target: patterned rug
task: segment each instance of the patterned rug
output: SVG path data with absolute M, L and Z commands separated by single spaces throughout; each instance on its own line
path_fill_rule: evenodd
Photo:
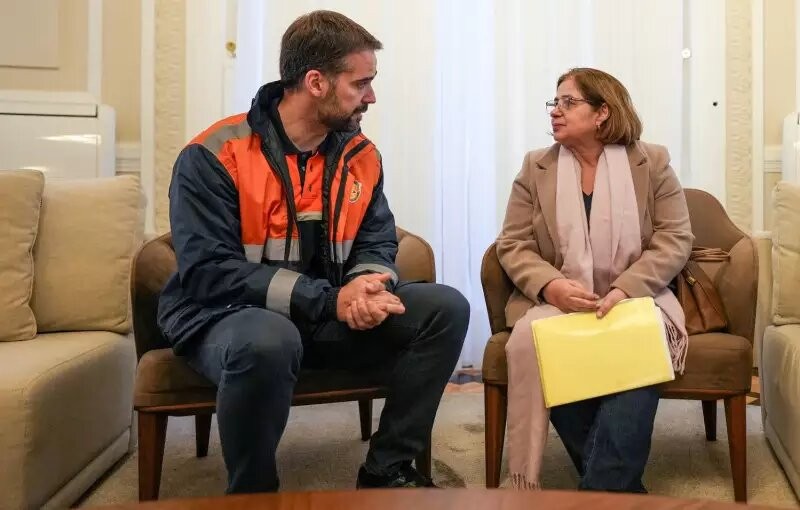
M 724 413 L 721 402 L 718 408 L 718 441 L 709 443 L 705 439 L 700 402 L 675 400 L 661 400 L 657 414 L 650 461 L 643 481 L 652 494 L 733 501 Z M 356 402 L 293 408 L 284 438 L 279 449 L 279 464 L 283 491 L 347 489 L 353 488 L 358 467 L 368 446 L 360 440 Z M 443 398 L 434 429 L 433 465 L 435 482 L 445 487 L 481 487 L 484 483 L 484 437 L 482 388 L 477 382 L 450 388 Z M 170 418 L 161 489 L 162 498 L 221 495 L 225 488 L 225 474 L 215 422 L 208 457 L 200 459 L 194 457 L 194 421 L 189 418 Z M 750 502 L 779 506 L 798 507 L 798 502 L 763 435 L 759 406 L 747 406 L 748 493 Z M 124 460 L 91 490 L 80 506 L 89 506 L 137 501 L 137 457 L 135 453 Z M 556 434 L 552 431 L 547 445 L 543 481 L 544 487 L 554 489 L 574 489 L 577 483 L 577 476 Z M 376 402 L 374 419 L 376 427 L 381 405 Z

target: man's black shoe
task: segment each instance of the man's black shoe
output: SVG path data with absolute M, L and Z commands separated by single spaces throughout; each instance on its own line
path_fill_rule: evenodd
M 398 471 L 391 475 L 381 476 L 372 474 L 367 471 L 363 465 L 359 469 L 356 486 L 358 489 L 379 488 L 421 488 L 425 487 L 432 488 L 436 487 L 432 480 L 421 474 L 409 464 L 404 464 Z

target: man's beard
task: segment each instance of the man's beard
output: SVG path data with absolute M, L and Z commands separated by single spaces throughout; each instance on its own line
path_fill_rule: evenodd
M 360 120 L 355 119 L 357 115 L 366 112 L 368 108 L 367 104 L 362 105 L 351 112 L 344 115 L 334 102 L 330 110 L 320 112 L 320 122 L 332 131 L 352 131 L 357 130 L 360 126 Z

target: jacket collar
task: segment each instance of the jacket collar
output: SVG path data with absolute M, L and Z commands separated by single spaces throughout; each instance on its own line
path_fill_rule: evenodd
M 277 140 L 284 154 L 297 154 L 301 152 L 291 141 L 286 134 L 277 110 L 278 105 L 284 94 L 284 85 L 279 81 L 274 81 L 261 86 L 252 101 L 250 110 L 248 111 L 247 118 L 250 128 L 264 140 Z M 318 149 L 324 154 L 329 150 L 340 145 L 343 140 L 348 140 L 360 132 L 360 130 L 345 132 L 330 132 Z

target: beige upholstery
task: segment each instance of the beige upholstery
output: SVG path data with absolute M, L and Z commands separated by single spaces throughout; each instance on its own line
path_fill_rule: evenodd
M 122 176 L 117 178 L 49 182 L 45 189 L 40 224 L 40 235 L 35 246 L 35 280 L 32 306 L 40 332 L 87 330 L 103 330 L 123 333 L 130 329 L 128 292 L 131 262 L 140 239 L 140 197 L 138 179 L 132 176 Z
M 44 190 L 33 202 L 19 208 L 38 229 L 36 241 L 30 245 L 33 298 L 31 318 L 39 323 L 39 334 L 30 340 L 0 343 L 0 509 L 63 508 L 72 504 L 130 449 L 133 383 L 136 360 L 135 345 L 129 333 L 129 268 L 135 249 L 140 213 L 137 179 L 126 177 L 100 180 L 44 182 Z M 0 196 L 30 196 L 23 183 L 10 186 L 7 175 L 0 171 Z M 0 246 L 0 258 L 12 252 L 4 242 Z M 62 332 L 43 333 L 54 328 Z
M 759 302 L 756 337 L 761 339 L 756 345 L 760 347 L 759 370 L 761 385 L 761 400 L 765 434 L 796 492 L 800 497 L 800 408 L 800 228 L 800 185 L 780 182 L 774 192 L 773 208 L 774 227 L 771 234 L 772 244 L 766 236 L 759 241 L 759 252 L 767 252 L 771 249 L 771 268 L 761 272 L 759 284 Z
M 32 339 L 36 334 L 36 323 L 30 305 L 33 283 L 33 265 L 32 248 L 37 235 L 40 206 L 44 182 L 43 173 L 36 171 L 0 171 L 0 223 L 3 229 L 0 253 L 0 341 L 15 341 Z
M 175 355 L 158 327 L 156 318 L 159 295 L 168 278 L 176 269 L 176 255 L 172 247 L 170 233 L 146 242 L 133 262 L 132 296 L 134 332 L 139 363 L 137 367 L 134 395 L 134 406 L 138 413 L 139 465 L 139 500 L 157 500 L 160 488 L 162 463 L 165 445 L 165 432 L 169 415 L 195 414 L 197 455 L 201 457 L 207 454 L 211 414 L 215 411 L 216 389 L 214 385 L 191 369 L 183 357 Z M 320 368 L 314 369 L 302 368 L 294 389 L 293 405 L 303 405 L 358 400 L 362 439 L 367 441 L 372 433 L 372 399 L 386 397 L 385 374 Z M 401 280 L 435 282 L 435 263 L 432 250 L 424 239 L 397 227 L 398 251 L 395 263 Z M 423 474 L 430 475 L 431 454 L 429 445 L 415 458 L 416 466 Z
M 155 322 L 155 306 L 158 292 L 166 279 L 175 268 L 175 255 L 166 237 L 148 243 L 142 251 L 137 266 L 140 275 L 135 283 L 142 287 L 136 299 L 148 304 L 140 303 L 136 306 L 137 319 L 137 340 L 141 357 L 136 372 L 134 404 L 137 409 L 153 407 L 191 405 L 200 402 L 214 402 L 216 398 L 216 387 L 189 367 L 183 358 L 175 355 L 158 332 Z M 404 280 L 416 280 L 431 281 L 435 279 L 432 250 L 428 244 L 419 237 L 398 229 L 399 252 L 396 263 L 398 271 Z M 350 371 L 304 369 L 295 388 L 295 394 L 302 394 L 359 389 L 371 385 L 378 385 L 380 381 L 370 381 L 362 375 L 355 376 Z M 151 293 L 145 292 L 146 287 Z
M 756 245 L 752 239 L 734 225 L 719 202 L 708 193 L 699 190 L 685 189 L 695 246 L 720 248 L 730 253 L 728 261 L 700 265 L 709 275 L 720 295 L 728 317 L 728 331 L 690 336 L 685 371 L 673 381 L 661 385 L 662 398 L 685 398 L 702 400 L 707 439 L 716 439 L 716 400 L 725 399 L 734 492 L 736 501 L 746 501 L 746 463 L 745 396 L 750 388 L 753 362 L 752 349 L 756 308 L 758 265 Z M 481 276 L 492 335 L 485 348 L 482 369 L 485 386 L 485 411 L 487 487 L 498 487 L 500 480 L 500 467 L 505 432 L 507 369 L 505 348 L 510 332 L 506 325 L 505 307 L 513 290 L 513 285 L 500 265 L 494 244 L 485 253 L 482 264 Z
M 171 245 L 171 237 L 166 235 L 145 244 L 139 254 L 134 271 L 134 319 L 137 348 L 140 359 L 137 367 L 134 402 L 137 409 L 164 406 L 191 405 L 200 402 L 214 402 L 216 398 L 216 387 L 189 367 L 184 358 L 175 355 L 155 323 L 158 295 L 166 280 L 176 268 L 176 257 Z M 417 236 L 398 228 L 398 251 L 396 266 L 403 281 L 435 281 L 435 274 L 432 249 L 424 240 Z M 304 369 L 295 388 L 295 394 L 312 393 L 360 388 L 381 382 L 368 380 L 361 376 L 354 379 L 349 371 L 321 370 L 319 376 L 315 376 L 314 370 Z
M 800 268 L 800 230 L 798 222 L 800 218 L 800 186 L 780 181 L 774 191 L 774 226 L 772 234 L 773 248 L 773 277 L 772 321 L 775 325 L 794 324 L 800 323 Z
M 731 254 L 727 262 L 702 264 L 704 270 L 709 274 L 723 301 L 729 320 L 728 332 L 693 336 L 690 340 L 685 373 L 674 381 L 664 385 L 664 390 L 725 391 L 746 391 L 750 390 L 752 359 L 751 339 L 753 335 L 756 295 L 757 256 L 754 242 L 733 225 L 718 201 L 708 194 L 697 190 L 685 190 L 697 246 L 719 247 Z M 482 368 L 483 381 L 504 386 L 507 382 L 505 347 L 509 334 L 505 319 L 504 307 L 513 286 L 500 265 L 492 247 L 483 258 L 482 278 L 491 327 L 493 334 L 485 349 Z
M 752 362 L 750 341 L 745 338 L 723 333 L 709 333 L 691 337 L 684 373 L 668 386 L 670 390 L 748 391 L 751 383 L 751 370 Z M 509 332 L 500 332 L 491 337 L 485 349 L 482 370 L 484 382 L 505 385 L 507 381 L 507 368 L 505 357 L 505 346 L 509 336 Z
M 770 326 L 772 315 L 772 284 L 771 280 L 772 276 L 772 249 L 771 234 L 768 232 L 761 232 L 754 235 L 759 262 L 759 268 L 757 298 L 757 304 L 754 333 L 754 341 L 753 345 L 754 353 L 754 364 L 757 368 L 761 366 L 760 360 L 764 333 L 767 326 Z
M 190 368 L 183 358 L 175 355 L 171 348 L 149 350 L 140 359 L 136 370 L 135 393 L 135 407 L 139 408 L 155 406 L 166 406 L 190 404 L 198 402 L 213 402 L 216 398 L 216 386 Z
M 9 342 L 0 344 L 0 359 L 13 359 L 15 363 L 6 365 L 0 373 L 0 450 L 3 454 L 0 464 L 0 478 L 3 482 L 3 504 L 11 508 L 37 508 L 46 502 L 63 483 L 73 477 L 100 452 L 130 427 L 135 354 L 133 343 L 128 337 L 109 332 L 70 332 L 38 335 L 35 339 L 25 342 Z

